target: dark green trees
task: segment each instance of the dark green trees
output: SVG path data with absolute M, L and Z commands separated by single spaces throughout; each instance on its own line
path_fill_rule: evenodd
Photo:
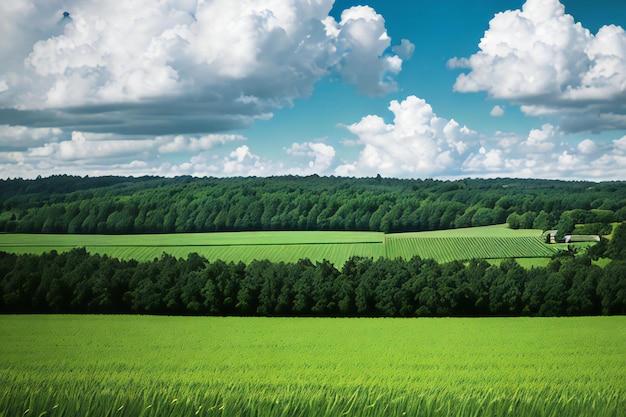
M 612 234 L 611 239 L 607 246 L 606 253 L 609 258 L 616 260 L 626 260 L 626 222 L 622 222 L 615 228 Z
M 590 258 L 584 255 L 575 257 L 566 252 L 557 256 L 544 268 L 523 269 L 514 260 L 504 260 L 498 265 L 491 265 L 483 260 L 442 264 L 416 257 L 410 260 L 350 258 L 340 270 L 327 261 L 314 263 L 304 260 L 289 264 L 254 261 L 247 265 L 240 263 L 210 262 L 194 253 L 181 260 L 166 254 L 149 262 L 122 261 L 104 256 L 90 255 L 82 248 L 65 253 L 50 253 L 42 255 L 17 255 L 0 253 L 0 311 L 14 313 L 51 312 L 60 313 L 115 313 L 221 315 L 413 317 L 418 316 L 538 316 L 626 314 L 626 260 L 614 260 L 604 268 L 593 265 Z
M 626 214 L 626 183 L 595 183 L 508 179 L 446 181 L 363 178 L 280 177 L 264 178 L 127 178 L 115 177 L 95 179 L 62 176 L 33 180 L 0 180 L 0 232 L 47 233 L 106 233 L 110 234 L 225 231 L 242 230 L 365 230 L 391 232 L 444 229 L 495 224 L 507 221 L 515 228 L 553 228 L 560 219 L 565 232 L 580 223 L 622 221 Z

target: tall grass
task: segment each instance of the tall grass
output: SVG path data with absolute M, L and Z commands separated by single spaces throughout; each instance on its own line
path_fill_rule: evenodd
M 623 416 L 626 409 L 626 317 L 522 319 L 302 319 L 146 317 L 138 316 L 0 316 L 0 416 L 195 416 L 582 416 Z

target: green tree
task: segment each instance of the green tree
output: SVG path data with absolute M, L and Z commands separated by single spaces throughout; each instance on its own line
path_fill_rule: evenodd
M 520 227 L 521 221 L 521 217 L 520 215 L 516 213 L 512 213 L 507 217 L 506 222 L 511 229 L 519 229 Z
M 608 243 L 606 253 L 608 257 L 614 260 L 626 260 L 626 222 L 622 222 L 614 229 L 611 238 L 610 242 Z
M 550 215 L 543 210 L 541 210 L 534 220 L 532 226 L 533 229 L 537 229 L 545 231 L 549 229 L 550 229 L 552 222 Z
M 613 261 L 604 269 L 604 273 L 598 282 L 597 293 L 601 301 L 602 313 L 606 315 L 621 315 L 626 314 L 626 261 L 622 260 Z

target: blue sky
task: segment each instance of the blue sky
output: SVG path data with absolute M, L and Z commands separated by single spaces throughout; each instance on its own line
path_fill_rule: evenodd
M 37 1 L 15 0 L 0 7 L 0 178 L 60 174 L 91 175 L 165 175 L 226 176 L 303 175 L 382 176 L 412 178 L 521 177 L 599 180 L 626 179 L 626 8 L 625 2 L 609 0 L 448 0 L 442 1 L 254 0 L 250 2 L 175 0 L 157 3 L 147 0 L 115 5 L 93 0 Z

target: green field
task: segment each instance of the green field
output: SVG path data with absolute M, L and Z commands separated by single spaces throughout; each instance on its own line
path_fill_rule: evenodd
M 122 259 L 152 260 L 165 252 L 178 257 L 186 257 L 189 253 L 196 252 L 211 261 L 217 260 L 250 262 L 255 259 L 267 259 L 274 262 L 294 262 L 306 258 L 316 261 L 327 260 L 339 266 L 352 256 L 370 257 L 376 259 L 384 257 L 409 259 L 417 255 L 423 258 L 431 258 L 441 262 L 479 258 L 489 259 L 516 258 L 536 258 L 540 264 L 542 257 L 545 261 L 557 251 L 556 245 L 546 245 L 541 238 L 541 230 L 512 230 L 504 225 L 429 232 L 385 234 L 376 232 L 256 232 L 134 235 L 66 235 L 44 234 L 0 234 L 0 250 L 15 253 L 42 253 L 54 250 L 61 252 L 77 247 L 85 247 L 89 252 L 103 254 Z
M 625 416 L 626 405 L 626 317 L 562 318 L 442 319 L 296 319 L 121 316 L 0 316 L 0 416 L 286 416 L 555 416 Z
M 394 234 L 386 235 L 385 243 L 387 255 L 392 258 L 402 257 L 406 259 L 408 254 L 418 253 L 422 258 L 432 258 L 439 262 L 448 262 L 456 260 L 478 259 L 531 258 L 548 258 L 556 252 L 554 246 L 545 244 L 541 236 L 542 232 L 538 230 L 512 230 L 504 225 L 491 226 L 428 232 Z
M 165 252 L 177 257 L 186 257 L 189 253 L 196 252 L 211 261 L 218 260 L 238 262 L 242 261 L 247 263 L 255 259 L 267 259 L 274 262 L 294 262 L 306 258 L 316 261 L 328 260 L 336 265 L 341 265 L 352 256 L 359 256 L 377 258 L 384 256 L 383 233 L 373 232 L 250 232 L 140 235 L 110 235 L 0 234 L 0 250 L 16 253 L 44 253 L 52 250 L 67 251 L 76 247 L 84 247 L 91 253 L 104 254 L 122 259 L 151 260 Z

